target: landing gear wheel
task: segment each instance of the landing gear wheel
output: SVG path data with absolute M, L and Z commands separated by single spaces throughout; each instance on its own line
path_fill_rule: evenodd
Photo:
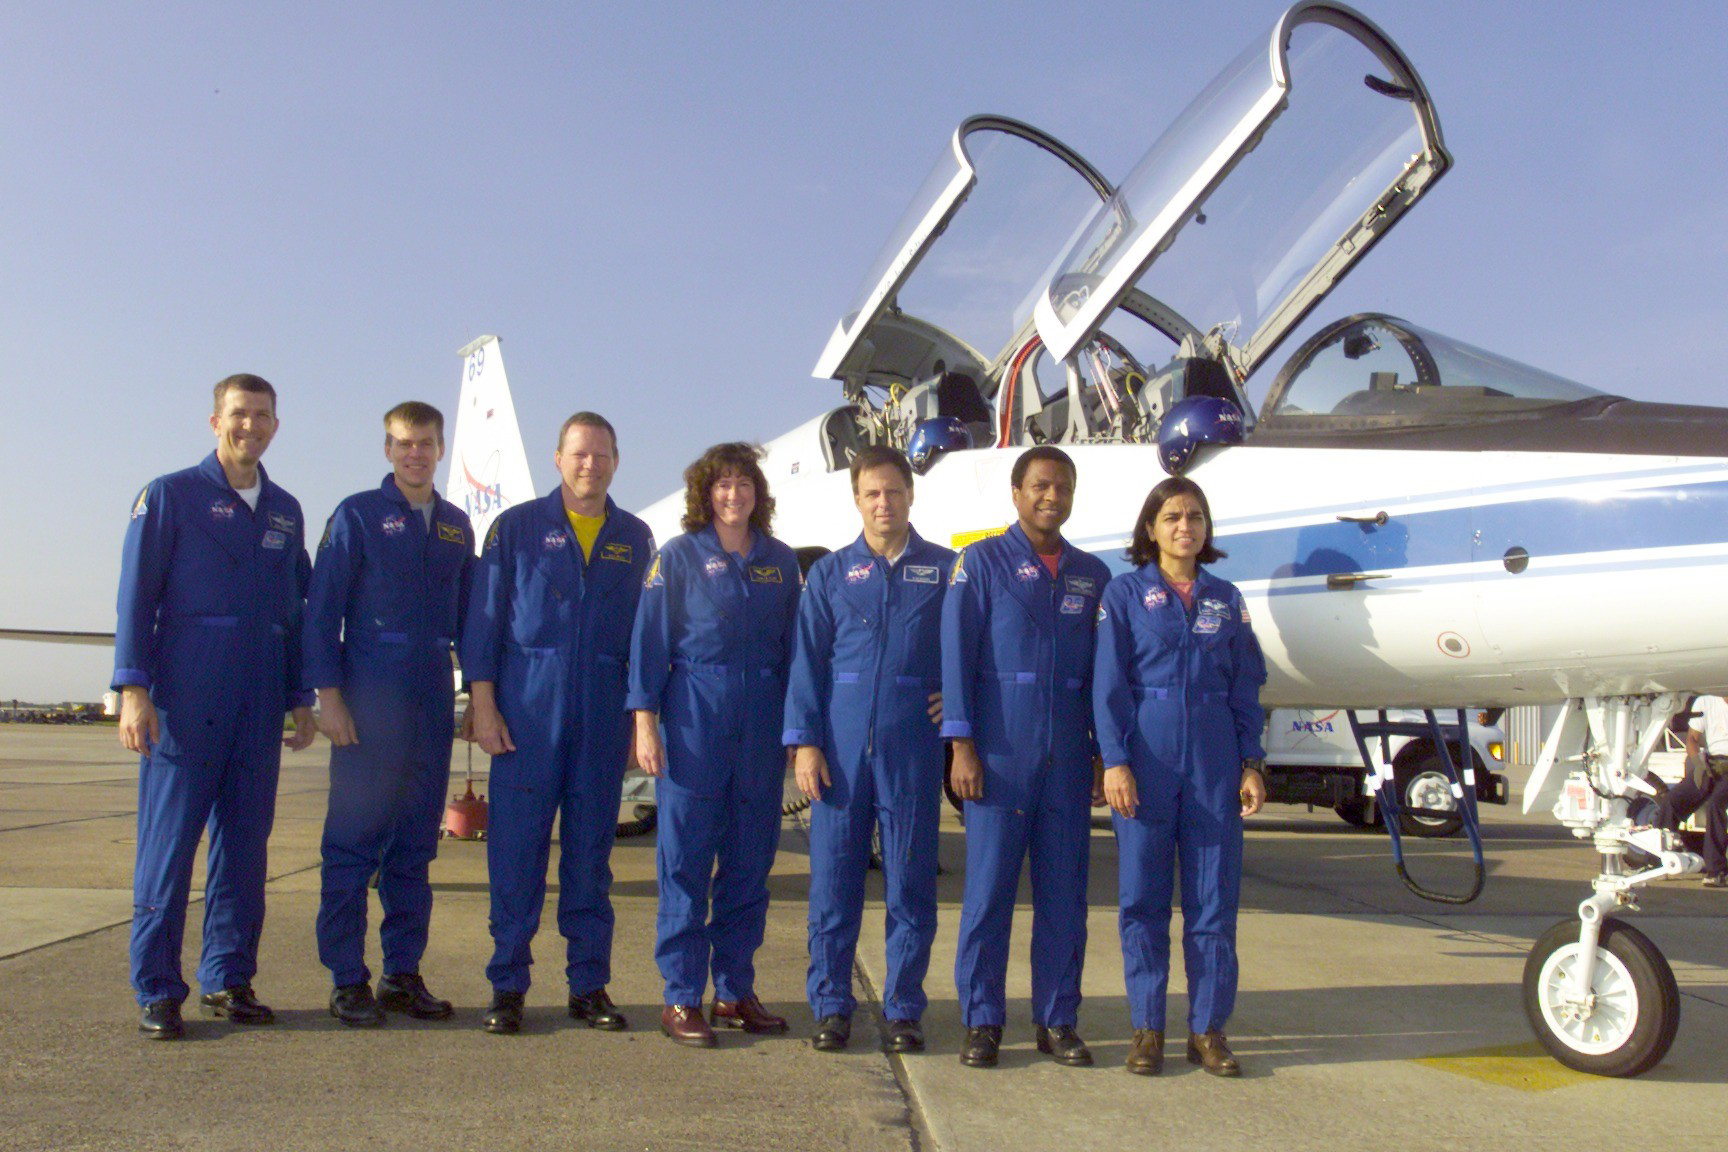
M 1670 967 L 1656 946 L 1640 931 L 1611 917 L 1602 922 L 1587 1008 L 1569 1004 L 1571 978 L 1580 955 L 1578 921 L 1569 919 L 1553 926 L 1537 941 L 1525 964 L 1522 989 L 1526 1015 L 1539 1041 L 1560 1063 L 1579 1071 L 1601 1076 L 1632 1077 L 1648 1071 L 1664 1057 L 1676 1036 L 1680 1017 L 1679 992 Z
M 1401 829 L 1405 834 L 1425 838 L 1445 838 L 1456 834 L 1463 827 L 1463 818 L 1451 789 L 1451 780 L 1438 754 L 1431 753 L 1408 763 L 1394 766 L 1394 780 L 1400 802 L 1405 811 L 1401 813 Z M 1412 809 L 1435 813 L 1445 812 L 1450 815 L 1412 814 Z
M 1354 827 L 1365 828 L 1382 827 L 1384 822 L 1377 805 L 1372 797 L 1360 796 L 1341 802 L 1334 806 L 1334 810 L 1340 818 Z

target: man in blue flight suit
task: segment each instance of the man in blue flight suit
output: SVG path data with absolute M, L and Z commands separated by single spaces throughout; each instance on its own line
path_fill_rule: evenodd
M 966 1035 L 960 1059 L 970 1067 L 995 1067 L 1006 1013 L 1006 974 L 1012 913 L 1022 862 L 1030 854 L 1032 890 L 1032 1007 L 1038 1049 L 1069 1066 L 1089 1065 L 1093 1058 L 1076 1031 L 1086 936 L 1086 887 L 1090 842 L 1090 807 L 1099 795 L 1090 705 L 1096 608 L 1109 576 L 1105 563 L 1065 542 L 1059 531 L 1071 513 L 1076 476 L 1073 461 L 1058 448 L 1038 445 L 1019 456 L 1010 475 L 1018 522 L 1003 534 L 969 546 L 956 562 L 942 616 L 943 736 L 951 740 L 953 790 L 965 803 L 967 862 L 955 971 Z
M 199 465 L 152 480 L 134 504 L 123 549 L 113 686 L 122 693 L 119 741 L 141 756 L 131 955 L 132 981 L 142 1012 L 138 1029 L 149 1039 L 175 1039 L 184 1033 L 180 1006 L 191 990 L 181 976 L 180 959 L 195 853 L 207 823 L 210 831 L 202 955 L 198 973 L 204 1011 L 237 1024 L 270 1024 L 275 1016 L 252 992 L 264 915 L 267 840 L 272 826 L 282 745 L 301 750 L 316 737 L 309 693 L 300 688 L 302 600 L 309 571 L 300 503 L 270 480 L 259 462 L 278 429 L 274 388 L 260 377 L 241 373 L 216 384 L 211 422 L 217 449 Z M 283 713 L 293 711 L 294 735 L 283 736 Z
M 861 921 L 873 829 L 879 829 L 887 891 L 886 940 L 887 978 L 882 995 L 888 1051 L 923 1051 L 921 1017 L 928 1001 L 922 986 L 935 933 L 938 827 L 944 757 L 939 733 L 941 608 L 954 552 L 921 539 L 910 525 L 914 473 L 903 453 L 874 445 L 854 455 L 849 472 L 864 531 L 854 543 L 815 562 L 801 601 L 782 740 L 795 748 L 794 769 L 799 788 L 811 800 L 808 1000 L 818 1023 L 812 1046 L 832 1052 L 847 1047 L 855 1003 L 852 974 Z
M 562 485 L 547 496 L 507 510 L 491 525 L 477 566 L 459 650 L 470 694 L 473 737 L 492 758 L 488 849 L 494 953 L 486 972 L 495 992 L 482 1024 L 489 1033 L 518 1033 L 532 964 L 531 943 L 540 923 L 554 816 L 560 827 L 558 926 L 567 943 L 568 1013 L 592 1027 L 615 1032 L 628 1024 L 607 994 L 614 920 L 610 899 L 610 862 L 630 748 L 630 726 L 624 703 L 632 626 L 655 541 L 645 522 L 617 507 L 607 494 L 619 457 L 611 423 L 591 412 L 577 412 L 563 424 L 555 459 Z
M 378 488 L 352 495 L 337 507 L 322 538 L 307 600 L 304 659 L 305 682 L 319 693 L 319 728 L 332 743 L 330 788 L 322 848 L 322 894 L 316 929 L 320 958 L 333 975 L 332 1015 L 350 1027 L 382 1024 L 385 1007 L 421 1019 L 447 1019 L 453 1006 L 429 993 L 418 968 L 426 948 L 432 904 L 428 865 L 436 855 L 450 767 L 454 702 L 451 655 L 467 600 L 475 544 L 468 516 L 434 490 L 435 469 L 443 454 L 443 416 L 435 407 L 412 400 L 394 407 L 385 417 L 385 456 L 393 469 Z M 379 874 L 383 971 L 375 999 L 364 957 L 369 878 Z

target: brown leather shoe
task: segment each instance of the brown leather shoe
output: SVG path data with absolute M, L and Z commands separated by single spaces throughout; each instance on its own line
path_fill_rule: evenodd
M 663 1010 L 661 1018 L 661 1031 L 676 1043 L 694 1047 L 713 1048 L 718 1044 L 715 1035 L 703 1017 L 701 1005 L 667 1005 Z
M 753 996 L 734 1001 L 714 1000 L 708 1021 L 715 1026 L 742 1028 L 745 1032 L 753 1034 L 784 1034 L 788 1029 L 788 1022 L 783 1018 L 768 1013 L 759 1000 Z
M 1234 1077 L 1240 1075 L 1240 1065 L 1228 1046 L 1225 1036 L 1219 1031 L 1211 1031 L 1198 1035 L 1190 1035 L 1187 1046 L 1187 1058 L 1190 1063 L 1198 1064 L 1208 1073 L 1222 1077 Z
M 1146 1029 L 1136 1029 L 1133 1034 L 1132 1045 L 1125 1062 L 1128 1071 L 1136 1075 L 1154 1076 L 1162 1073 L 1164 1062 L 1164 1033 L 1158 1030 Z

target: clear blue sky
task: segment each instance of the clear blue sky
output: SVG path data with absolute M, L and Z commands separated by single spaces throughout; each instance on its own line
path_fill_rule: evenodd
M 608 412 L 621 432 L 620 503 L 638 508 L 672 488 L 687 459 L 716 438 L 767 439 L 837 401 L 837 388 L 808 377 L 818 351 L 868 263 L 955 123 L 984 110 L 1031 120 L 1118 179 L 1189 98 L 1282 10 L 1274 0 L 1087 0 L 1083 3 L 336 4 L 98 3 L 8 4 L 0 40 L 0 434 L 0 624 L 110 630 L 120 541 L 131 500 L 149 477 L 193 463 L 209 450 L 209 385 L 233 371 L 262 373 L 282 391 L 282 430 L 265 463 L 320 525 L 338 499 L 383 474 L 378 415 L 404 397 L 455 407 L 459 346 L 484 331 L 500 334 L 537 484 L 551 486 L 550 441 L 562 416 L 582 406 Z M 1366 307 L 1386 311 L 1599 387 L 1644 398 L 1725 404 L 1728 86 L 1720 69 L 1728 6 L 1704 3 L 1501 3 L 1362 0 L 1358 6 L 1402 44 L 1428 82 L 1457 167 L 1320 311 L 1321 320 Z M 0 643 L 0 697 L 95 699 L 108 681 L 108 653 Z

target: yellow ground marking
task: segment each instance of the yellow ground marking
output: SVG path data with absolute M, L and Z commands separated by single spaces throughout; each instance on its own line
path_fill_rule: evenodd
M 1599 1078 L 1567 1068 L 1554 1059 L 1538 1042 L 1531 1041 L 1524 1043 L 1471 1049 L 1445 1055 L 1414 1059 L 1415 1063 L 1453 1074 L 1525 1092 L 1543 1092 L 1598 1080 Z

